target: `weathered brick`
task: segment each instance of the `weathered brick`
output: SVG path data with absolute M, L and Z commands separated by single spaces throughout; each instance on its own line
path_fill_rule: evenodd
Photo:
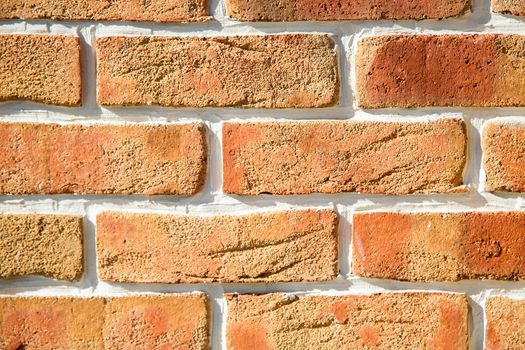
M 525 212 L 475 212 L 453 213 L 412 213 L 378 212 L 353 215 L 353 256 L 352 273 L 366 277 L 416 281 L 428 281 L 432 280 L 449 281 L 478 278 L 487 279 L 518 280 L 525 279 L 525 262 L 522 258 L 525 254 Z
M 492 0 L 491 3 L 492 11 L 507 14 L 511 14 L 517 16 L 525 16 L 525 3 L 521 0 Z
M 171 22 L 198 22 L 210 19 L 208 9 L 208 0 L 155 0 L 145 1 L 113 0 L 109 1 L 91 0 L 74 1 L 68 0 L 3 0 L 0 4 L 0 18 L 7 19 L 21 18 L 26 19 L 41 19 L 76 20 L 111 20 Z
M 426 19 L 439 19 L 458 16 L 471 8 L 471 0 L 418 0 L 414 1 L 406 0 L 397 1 L 381 0 L 364 0 L 352 1 L 330 0 L 269 0 L 263 1 L 241 0 L 227 0 L 228 16 L 241 21 L 290 21 L 329 20 L 348 20 L 413 19 L 417 20 Z
M 315 192 L 331 193 L 351 191 L 367 193 L 400 194 L 443 192 L 455 191 L 462 183 L 462 176 L 466 154 L 466 135 L 463 121 L 457 119 L 443 119 L 435 121 L 410 123 L 406 122 L 322 121 L 294 122 L 228 123 L 223 124 L 223 192 L 245 195 L 254 195 L 263 193 L 280 194 L 305 194 Z
M 188 349 L 208 349 L 209 321 L 207 299 L 204 295 L 157 295 L 109 298 L 33 297 L 0 297 L 0 348 L 8 350 L 21 349 L 33 350 L 106 349 L 163 349 L 167 348 Z
M 486 313 L 486 321 L 485 350 L 521 349 L 525 348 L 525 330 L 523 326 L 525 323 L 525 300 L 515 300 L 505 297 L 492 297 L 487 300 L 485 311 Z
M 99 277 L 104 280 L 126 282 L 195 283 L 216 282 L 256 282 L 317 281 L 334 279 L 337 274 L 337 214 L 327 210 L 300 210 L 293 211 L 235 216 L 218 216 L 206 217 L 105 212 L 97 215 L 97 249 Z
M 107 301 L 104 312 L 104 322 L 103 333 L 105 349 L 190 349 L 201 350 L 208 349 L 209 339 L 209 325 L 208 300 L 206 295 L 193 295 L 175 296 L 171 295 L 159 296 L 146 296 L 119 298 L 112 298 Z
M 334 42 L 326 35 L 293 34 L 289 35 L 242 36 L 200 38 L 196 37 L 106 37 L 97 39 L 98 73 L 98 102 L 104 105 L 141 105 L 150 104 L 179 107 L 249 107 L 272 108 L 297 107 L 321 107 L 336 104 L 339 95 L 338 65 Z
M 63 280 L 79 280 L 83 271 L 83 239 L 82 218 L 74 216 L 46 215 L 35 214 L 33 215 L 0 215 L 0 278 L 31 275 L 40 275 Z
M 25 349 L 30 350 L 60 350 L 81 349 L 100 350 L 104 349 L 102 338 L 104 300 L 100 298 L 38 297 L 0 297 L 0 349 L 11 350 Z
M 357 87 L 358 104 L 365 108 L 444 106 L 525 106 L 525 58 L 523 54 L 525 47 L 525 36 L 515 35 L 481 34 L 483 35 L 391 35 L 366 38 L 359 43 L 356 61 Z
M 1 34 L 0 39 L 0 101 L 19 100 L 26 100 L 50 104 L 70 106 L 77 106 L 81 104 L 81 94 L 82 90 L 81 82 L 80 47 L 79 38 L 73 36 L 51 35 L 33 35 Z
M 482 144 L 483 150 L 484 168 L 486 175 L 485 191 L 502 191 L 525 192 L 525 124 L 512 124 L 496 122 L 490 122 L 484 126 Z
M 128 125 L 100 124 L 91 126 L 23 123 L 0 123 L 0 193 L 9 194 L 61 194 L 66 193 L 109 194 L 176 194 L 189 195 L 197 193 L 203 186 L 206 174 L 207 148 L 205 126 L 200 123 L 177 125 L 150 125 L 142 124 Z
M 228 305 L 227 328 L 227 348 L 232 350 L 249 349 L 386 349 L 468 349 L 468 305 L 464 295 L 429 293 L 397 293 L 395 294 L 378 294 L 370 296 L 299 296 L 282 294 L 252 295 L 226 295 Z

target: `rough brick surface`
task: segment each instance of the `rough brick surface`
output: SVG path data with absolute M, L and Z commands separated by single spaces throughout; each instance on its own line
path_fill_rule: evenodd
M 106 37 L 97 39 L 98 73 L 98 102 L 104 105 L 141 105 L 150 104 L 180 107 L 253 107 L 272 108 L 295 107 L 321 107 L 335 104 L 338 99 L 339 88 L 337 59 L 333 41 L 326 35 L 295 34 L 291 35 L 243 36 L 201 38 L 193 37 Z
M 462 173 L 465 162 L 466 135 L 463 121 L 455 119 L 443 119 L 435 121 L 411 123 L 327 121 L 299 122 L 230 123 L 223 124 L 223 190 L 228 193 L 254 195 L 263 193 L 280 194 L 303 194 L 315 192 L 331 193 L 349 191 L 369 193 L 401 194 L 443 192 L 455 191 L 462 182 Z
M 521 0 L 491 0 L 492 11 L 501 13 L 510 14 L 517 16 L 525 16 L 525 3 Z
M 300 297 L 282 294 L 252 295 L 227 295 L 228 307 L 227 330 L 227 348 L 232 350 L 249 349 L 313 349 L 317 350 L 352 349 L 468 349 L 467 315 L 468 309 L 465 296 L 448 294 L 427 294 L 407 293 L 364 296 L 340 296 L 336 297 L 316 296 L 308 296 Z
M 356 60 L 357 88 L 358 102 L 361 107 L 368 108 L 443 106 L 525 106 L 525 58 L 523 54 L 525 47 L 525 36 L 511 35 L 484 34 L 480 35 L 391 35 L 365 38 L 359 45 Z
M 228 17 L 244 21 L 290 21 L 325 20 L 404 19 L 414 19 L 418 20 L 427 18 L 436 19 L 457 16 L 462 14 L 472 6 L 469 0 L 418 0 L 414 1 L 406 0 L 397 1 L 381 0 L 361 0 L 353 1 L 331 0 L 268 0 L 264 1 L 242 0 L 227 0 Z
M 451 213 L 378 213 L 355 214 L 353 225 L 353 256 L 352 273 L 366 277 L 381 278 L 415 281 L 442 280 L 456 280 L 473 278 L 515 280 L 525 278 L 525 262 L 523 258 L 525 251 L 525 212 L 481 212 Z
M 200 191 L 205 181 L 207 156 L 206 134 L 204 125 L 199 123 L 179 125 L 96 125 L 92 126 L 19 123 L 0 123 L 0 193 L 15 194 L 59 194 L 63 193 L 112 194 L 177 194 L 190 195 Z
M 81 89 L 80 43 L 78 37 L 54 35 L 25 35 L 5 34 L 0 36 L 0 101 L 17 100 L 26 100 L 50 104 L 70 106 L 76 106 L 81 104 Z
M 97 216 L 97 249 L 99 278 L 106 280 L 124 282 L 200 283 L 209 282 L 250 282 L 317 281 L 334 279 L 337 274 L 337 215 L 331 211 L 302 210 L 283 212 L 256 214 L 240 216 L 223 216 L 205 217 L 105 212 Z
M 525 300 L 515 300 L 504 297 L 492 297 L 487 300 L 485 313 L 487 323 L 486 328 L 485 350 L 502 350 L 521 349 L 525 348 L 525 330 L 523 326 L 525 323 Z
M 0 215 L 0 278 L 30 275 L 40 275 L 63 280 L 79 280 L 83 271 L 83 241 L 82 218 L 73 216 L 45 215 Z
M 495 122 L 491 122 L 483 127 L 483 141 L 482 141 L 484 165 L 486 176 L 485 190 L 490 191 L 502 191 L 525 192 L 525 124 L 515 125 Z
M 104 300 L 100 298 L 76 298 L 0 297 L 0 349 L 11 350 L 62 350 L 81 349 L 104 350 L 102 338 Z
M 209 321 L 207 299 L 204 295 L 169 295 L 164 296 L 144 296 L 113 298 L 75 298 L 63 297 L 59 298 L 43 297 L 0 297 L 0 349 L 11 350 L 59 350 L 82 349 L 98 350 L 109 349 L 208 349 Z
M 209 339 L 209 326 L 208 303 L 207 297 L 203 295 L 191 295 L 179 296 L 168 295 L 164 296 L 146 296 L 109 299 L 105 307 L 103 332 L 105 349 L 180 349 L 203 350 L 208 349 Z
M 9 19 L 17 18 L 28 19 L 44 19 L 49 18 L 63 20 L 115 20 L 138 21 L 177 22 L 195 22 L 208 20 L 208 0 L 154 0 L 150 1 L 128 0 L 113 0 L 109 1 L 91 0 L 3 0 L 0 4 L 0 18 Z

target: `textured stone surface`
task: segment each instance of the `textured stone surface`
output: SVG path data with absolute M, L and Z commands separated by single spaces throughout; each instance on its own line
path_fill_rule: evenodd
M 179 107 L 249 107 L 272 108 L 295 107 L 322 107 L 336 104 L 339 96 L 338 66 L 334 43 L 327 35 L 293 34 L 289 35 L 241 36 L 199 38 L 195 37 L 106 37 L 97 39 L 98 75 L 98 102 L 106 106 L 150 104 Z
M 485 313 L 487 325 L 486 328 L 485 350 L 521 349 L 525 348 L 525 329 L 523 326 L 525 323 L 525 300 L 515 300 L 504 297 L 492 297 L 487 300 L 486 305 Z
M 11 350 L 62 350 L 81 349 L 100 350 L 104 349 L 102 338 L 104 300 L 100 298 L 83 298 L 25 297 L 0 297 L 0 349 Z
M 462 184 L 462 175 L 466 154 L 466 133 L 463 121 L 455 119 L 444 119 L 435 121 L 411 123 L 342 121 L 235 123 L 224 123 L 223 128 L 223 192 L 253 196 L 261 193 L 282 194 L 305 194 L 315 192 L 331 193 L 351 191 L 369 193 L 399 194 L 445 192 L 454 191 Z
M 490 191 L 502 191 L 525 192 L 525 124 L 515 125 L 503 123 L 498 123 L 497 121 L 486 124 L 483 129 L 483 138 L 482 143 L 485 175 L 486 174 L 485 190 Z
M 274 0 L 259 1 L 255 0 L 227 0 L 228 17 L 244 21 L 301 21 L 316 20 L 389 19 L 414 19 L 418 20 L 427 18 L 436 19 L 458 16 L 462 14 L 472 6 L 469 0 L 402 0 L 398 1 L 382 0 Z
M 208 349 L 209 320 L 207 296 L 194 294 L 195 295 L 156 295 L 110 298 L 30 297 L 0 297 L 0 349 L 11 350 L 60 350 L 83 349 L 97 350 L 108 349 L 135 349 L 139 350 L 154 349 Z
M 83 271 L 83 241 L 82 218 L 74 216 L 46 215 L 33 214 L 35 215 L 0 215 L 0 278 L 30 275 L 41 275 L 52 278 L 71 281 L 80 279 Z
M 64 193 L 111 194 L 173 194 L 190 195 L 199 192 L 203 186 L 206 174 L 207 150 L 205 126 L 199 123 L 179 125 L 158 125 L 136 124 L 121 125 L 101 124 L 92 126 L 20 123 L 0 123 L 0 193 L 9 194 L 60 194 Z
M 337 274 L 337 215 L 331 211 L 302 210 L 296 211 L 266 213 L 238 216 L 220 216 L 206 217 L 105 212 L 97 216 L 97 249 L 99 277 L 104 280 L 124 282 L 201 283 L 210 282 L 252 282 L 317 281 L 334 279 Z
M 525 279 L 525 273 L 525 212 L 477 212 L 455 213 L 412 213 L 379 212 L 353 215 L 353 259 L 352 270 L 354 274 L 369 277 L 415 281 L 446 280 L 451 281 L 474 278 L 512 280 Z
M 248 349 L 309 349 L 322 350 L 347 349 L 468 349 L 467 315 L 468 311 L 467 301 L 464 295 L 441 294 L 406 293 L 365 296 L 308 296 L 300 297 L 282 294 L 252 295 L 226 295 L 228 303 L 227 332 L 227 348 L 231 350 Z
M 365 108 L 444 106 L 525 106 L 525 36 L 511 35 L 484 34 L 478 35 L 393 35 L 366 38 L 359 43 L 356 61 L 357 89 L 358 104 Z
M 81 104 L 81 89 L 80 41 L 78 37 L 55 35 L 34 35 L 0 34 L 0 101 L 19 100 L 26 100 L 51 104 L 69 106 L 77 106 Z
M 112 0 L 108 1 L 92 0 L 1 0 L 0 5 L 0 18 L 9 19 L 19 18 L 26 19 L 44 19 L 48 18 L 62 20 L 116 20 L 139 21 L 174 22 L 196 22 L 208 20 L 208 0 Z
M 194 295 L 178 296 L 171 295 L 159 296 L 145 296 L 107 299 L 104 314 L 104 326 L 103 333 L 105 349 L 135 349 L 139 350 L 160 349 L 174 349 L 203 350 L 208 349 L 209 326 L 208 301 L 206 295 Z
M 525 2 L 522 0 L 492 0 L 491 3 L 492 11 L 507 14 L 511 14 L 517 16 L 525 16 Z

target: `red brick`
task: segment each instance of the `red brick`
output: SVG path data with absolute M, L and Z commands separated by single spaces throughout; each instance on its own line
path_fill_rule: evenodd
M 81 82 L 80 47 L 79 37 L 56 35 L 33 35 L 1 34 L 0 39 L 0 101 L 21 100 L 68 106 L 77 106 L 81 104 L 81 95 L 82 91 Z
M 295 211 L 264 213 L 239 216 L 217 216 L 207 217 L 107 212 L 97 215 L 97 249 L 99 277 L 104 280 L 123 282 L 194 283 L 225 282 L 261 282 L 318 281 L 334 279 L 337 274 L 337 216 L 333 211 L 300 210 Z
M 101 124 L 91 126 L 23 123 L 0 123 L 0 194 L 61 194 L 65 193 L 108 194 L 175 194 L 188 195 L 197 193 L 202 189 L 206 174 L 207 150 L 205 126 L 199 123 L 180 125 L 148 125 L 144 124 L 124 125 Z
M 484 168 L 486 175 L 485 191 L 502 191 L 525 192 L 525 124 L 514 125 L 496 121 L 485 125 L 483 129 L 483 138 L 482 142 L 483 150 Z
M 88 349 L 96 350 L 109 349 L 173 349 L 208 349 L 209 319 L 207 298 L 203 295 L 156 295 L 110 298 L 33 297 L 0 297 L 0 348 L 7 350 L 27 349 L 52 350 Z
M 74 1 L 68 0 L 3 0 L 0 4 L 0 18 L 7 19 L 19 18 L 24 19 L 44 19 L 73 20 L 111 20 L 171 22 L 197 22 L 209 20 L 208 0 L 152 0 L 148 1 L 128 0 L 113 0 L 109 1 L 91 0 Z
M 482 34 L 484 35 L 391 35 L 365 38 L 359 44 L 356 60 L 357 88 L 358 104 L 364 108 L 446 106 L 480 106 L 484 107 L 509 106 L 525 106 L 525 59 L 522 54 L 525 49 L 525 36 L 515 35 Z
M 461 183 L 466 154 L 466 133 L 463 121 L 455 119 L 443 119 L 435 121 L 413 123 L 346 121 L 270 122 L 254 123 L 224 123 L 223 130 L 223 192 L 244 195 L 255 195 L 263 193 L 278 194 L 293 194 L 351 192 L 395 194 L 429 193 L 457 191 Z
M 520 280 L 525 278 L 525 262 L 522 258 L 525 254 L 525 212 L 475 212 L 453 213 L 414 213 L 376 212 L 353 215 L 353 256 L 352 273 L 365 277 L 417 281 L 452 281 L 478 278 L 485 279 Z
M 414 1 L 406 0 L 391 1 L 387 0 L 362 0 L 352 1 L 330 0 L 270 0 L 262 1 L 240 0 L 227 0 L 228 16 L 241 21 L 274 21 L 347 20 L 412 19 L 418 20 L 425 19 L 439 19 L 461 15 L 472 7 L 470 0 L 418 0 Z
M 507 14 L 518 16 L 525 16 L 525 3 L 520 0 L 492 0 L 491 3 L 492 11 Z
M 292 34 L 284 35 L 209 37 L 106 37 L 97 39 L 98 75 L 98 100 L 100 104 L 109 106 L 122 105 L 155 105 L 179 107 L 247 107 L 270 108 L 299 107 L 321 107 L 333 105 L 339 100 L 338 64 L 334 41 L 325 35 Z
M 73 281 L 80 279 L 83 271 L 83 239 L 82 218 L 74 216 L 48 215 L 35 214 L 31 215 L 0 215 L 0 278 L 5 278 L 30 275 L 41 275 L 57 279 Z
M 468 305 L 464 295 L 428 293 L 378 294 L 370 296 L 300 296 L 280 294 L 252 295 L 226 295 L 228 305 L 227 328 L 227 348 L 232 350 L 249 349 L 418 349 L 468 349 Z
M 486 307 L 486 317 L 485 350 L 492 350 L 515 349 L 521 349 L 525 348 L 525 330 L 522 325 L 525 324 L 525 300 L 515 300 L 505 297 L 492 297 L 487 300 Z

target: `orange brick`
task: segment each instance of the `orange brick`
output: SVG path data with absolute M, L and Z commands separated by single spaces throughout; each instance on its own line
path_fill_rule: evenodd
M 525 262 L 522 258 L 525 254 L 525 212 L 476 212 L 454 213 L 412 213 L 378 212 L 353 215 L 353 256 L 352 273 L 366 277 L 416 281 L 451 281 L 476 278 L 510 280 L 525 279 Z
M 99 277 L 104 280 L 123 282 L 196 283 L 223 282 L 257 282 L 318 281 L 334 279 L 337 274 L 337 217 L 334 212 L 326 210 L 300 210 L 294 211 L 255 214 L 239 216 L 217 216 L 207 217 L 107 212 L 97 215 L 97 249 Z
M 514 125 L 496 121 L 485 125 L 483 129 L 483 139 L 482 143 L 483 149 L 484 166 L 486 177 L 485 190 L 490 191 L 502 191 L 525 192 L 525 124 L 519 125 Z
M 0 215 L 0 278 L 5 278 L 30 275 L 41 275 L 57 279 L 73 281 L 80 279 L 83 271 L 83 239 L 82 218 L 74 216 L 48 215 L 32 214 L 34 215 Z
M 338 66 L 334 41 L 325 35 L 292 34 L 284 35 L 210 37 L 106 37 L 97 39 L 98 75 L 98 100 L 100 104 L 109 106 L 122 105 L 155 105 L 179 107 L 247 107 L 270 108 L 301 107 L 321 107 L 333 105 L 339 100 Z
M 525 59 L 522 54 L 525 47 L 525 36 L 513 35 L 485 34 L 481 35 L 391 35 L 366 38 L 359 43 L 356 61 L 357 89 L 358 104 L 363 108 L 414 107 L 437 106 L 477 106 L 484 107 L 525 106 Z
M 466 159 L 466 134 L 463 120 L 444 119 L 436 121 L 411 123 L 344 121 L 281 122 L 243 123 L 224 123 L 223 128 L 223 192 L 243 195 L 272 194 L 294 194 L 351 192 L 395 194 L 430 193 L 456 191 L 462 183 L 462 174 Z
M 300 296 L 280 294 L 252 295 L 227 295 L 228 308 L 227 325 L 227 349 L 233 350 L 248 349 L 385 349 L 468 349 L 468 305 L 464 295 L 429 293 L 398 293 L 367 296 Z
M 19 18 L 24 19 L 44 19 L 73 20 L 111 20 L 171 22 L 197 22 L 209 20 L 208 0 L 151 0 L 145 1 L 131 0 L 113 0 L 109 1 L 91 0 L 74 1 L 68 0 L 3 0 L 0 4 L 0 18 L 9 19 Z
M 391 1 L 387 0 L 364 1 L 318 0 L 268 0 L 262 1 L 240 0 L 227 0 L 228 16 L 241 21 L 276 21 L 347 20 L 412 19 L 418 20 L 425 19 L 439 19 L 461 15 L 472 7 L 470 0 L 418 0 L 414 1 L 406 0 Z
M 81 104 L 81 95 L 82 91 L 81 82 L 80 47 L 79 37 L 56 35 L 33 35 L 1 34 L 0 39 L 0 101 L 21 100 L 68 106 L 77 106 Z
M 90 126 L 22 123 L 0 123 L 0 177 L 0 194 L 61 194 L 65 193 L 108 194 L 173 194 L 190 195 L 199 192 L 203 186 L 206 174 L 207 150 L 205 126 L 199 123 L 180 125 L 118 125 L 102 124 Z
M 520 0 L 492 0 L 491 3 L 492 11 L 507 14 L 518 16 L 525 16 L 525 3 Z
M 492 350 L 515 349 L 521 349 L 525 348 L 525 331 L 523 327 L 525 323 L 525 300 L 514 300 L 504 297 L 492 297 L 487 300 L 486 307 L 486 317 L 485 350 Z

